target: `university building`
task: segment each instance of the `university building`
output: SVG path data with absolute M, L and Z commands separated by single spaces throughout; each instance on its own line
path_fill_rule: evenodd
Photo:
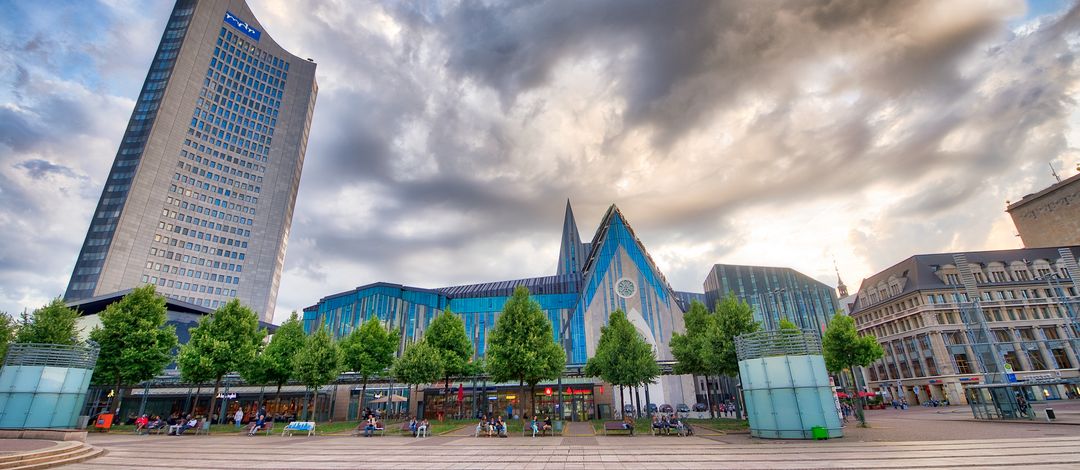
M 462 318 L 478 359 L 486 354 L 487 337 L 515 287 L 525 285 L 553 324 L 554 338 L 566 351 L 568 365 L 562 379 L 537 386 L 535 401 L 541 414 L 562 413 L 565 419 L 588 419 L 610 416 L 624 404 L 617 391 L 596 379 L 582 375 L 586 360 L 594 354 L 601 330 L 614 310 L 621 308 L 647 341 L 656 348 L 657 359 L 668 373 L 638 394 L 641 404 L 670 405 L 704 403 L 704 379 L 669 374 L 674 359 L 668 346 L 673 333 L 684 333 L 683 314 L 694 300 L 705 302 L 712 309 L 716 299 L 731 290 L 754 305 L 763 321 L 783 316 L 819 331 L 837 308 L 833 289 L 790 269 L 720 265 L 713 268 L 705 285 L 706 293 L 678 292 L 671 288 L 621 211 L 614 205 L 607 210 L 591 240 L 582 242 L 569 201 L 566 207 L 556 274 L 548 276 L 437 288 L 422 288 L 379 282 L 325 297 L 303 311 L 304 329 L 310 333 L 323 326 L 340 339 L 371 317 L 375 317 L 400 334 L 399 355 L 408 344 L 421 338 L 431 320 L 448 308 Z M 443 386 L 434 384 L 412 400 L 430 413 L 441 410 L 446 400 L 457 403 L 460 397 L 467 410 L 479 405 L 479 412 L 505 412 L 508 406 L 516 411 L 519 400 L 517 384 L 490 384 L 463 379 L 453 384 L 450 396 L 444 396 Z M 778 290 L 768 307 L 756 300 L 767 291 Z M 721 392 L 712 382 L 714 393 Z
M 1060 180 L 1049 187 L 1035 193 L 1026 195 L 1019 201 L 1008 205 L 1006 210 L 1011 216 L 1025 247 L 1045 247 L 1075 245 L 1080 244 L 1080 173 L 1064 180 Z
M 174 5 L 117 152 L 78 257 L 64 298 L 72 302 L 103 296 L 149 283 L 169 298 L 201 307 L 215 308 L 236 297 L 268 320 L 273 314 L 316 96 L 315 63 L 295 56 L 276 43 L 242 0 L 178 0 Z
M 1033 384 L 1077 378 L 1080 355 L 1077 315 L 1080 311 L 1080 270 L 1076 262 L 1080 246 L 915 255 L 862 281 L 850 314 L 861 334 L 875 334 L 886 353 L 883 358 L 865 369 L 866 386 L 890 400 L 903 398 L 915 405 L 931 399 L 965 403 L 963 385 L 1009 381 Z M 1074 384 L 1036 386 L 1034 400 L 1071 398 L 1080 392 Z

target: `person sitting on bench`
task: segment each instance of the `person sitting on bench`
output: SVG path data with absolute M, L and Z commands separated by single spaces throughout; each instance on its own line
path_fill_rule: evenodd
M 634 426 L 635 424 L 633 419 L 629 415 L 625 415 L 623 421 L 623 428 L 630 431 L 630 435 L 634 435 Z
M 371 437 L 377 427 L 377 422 L 373 414 L 368 414 L 365 425 L 364 430 L 364 437 Z
M 430 425 L 429 421 L 425 418 L 418 424 L 416 436 L 417 438 L 422 437 L 427 437 L 428 435 Z
M 550 416 L 546 416 L 543 422 L 543 424 L 541 430 L 541 435 L 545 432 L 551 433 L 553 428 L 552 425 L 552 420 Z

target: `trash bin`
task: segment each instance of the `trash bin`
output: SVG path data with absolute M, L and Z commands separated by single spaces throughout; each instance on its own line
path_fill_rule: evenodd
M 1045 409 L 1046 416 L 1049 422 L 1056 419 L 1056 415 L 1054 410 L 1053 409 L 1049 407 Z
M 77 420 L 77 429 L 85 430 L 87 427 L 91 416 L 85 415 L 80 415 Z
M 818 440 L 824 440 L 829 438 L 828 430 L 821 426 L 815 426 L 811 428 L 812 434 L 813 439 Z
M 106 430 L 110 428 L 112 424 L 114 415 L 110 413 L 103 413 L 105 414 L 100 414 L 95 422 L 95 427 L 101 429 Z

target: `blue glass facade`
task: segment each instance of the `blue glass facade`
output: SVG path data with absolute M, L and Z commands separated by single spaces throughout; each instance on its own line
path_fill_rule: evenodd
M 717 264 L 713 266 L 704 284 L 706 304 L 711 308 L 730 291 L 754 308 L 755 318 L 763 327 L 770 329 L 777 328 L 781 318 L 786 318 L 802 328 L 823 332 L 828 322 L 837 311 L 839 307 L 835 291 L 829 286 L 790 268 Z

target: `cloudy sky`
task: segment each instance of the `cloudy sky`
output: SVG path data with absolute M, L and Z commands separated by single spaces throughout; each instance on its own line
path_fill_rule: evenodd
M 1070 1 L 660 1 L 396 2 L 248 0 L 269 34 L 290 51 L 318 62 L 319 95 L 279 298 L 278 318 L 332 293 L 379 280 L 431 287 L 553 274 L 565 201 L 571 199 L 584 239 L 589 239 L 608 204 L 618 204 L 675 289 L 701 291 L 706 271 L 714 262 L 790 266 L 835 286 L 834 258 L 849 285 L 914 253 L 1020 247 L 1004 203 L 1051 184 L 1050 163 L 1066 178 L 1080 162 L 1080 8 Z M 172 3 L 117 0 L 74 2 L 0 0 L 0 224 L 0 309 L 13 313 L 38 306 L 63 292 L 115 151 Z

